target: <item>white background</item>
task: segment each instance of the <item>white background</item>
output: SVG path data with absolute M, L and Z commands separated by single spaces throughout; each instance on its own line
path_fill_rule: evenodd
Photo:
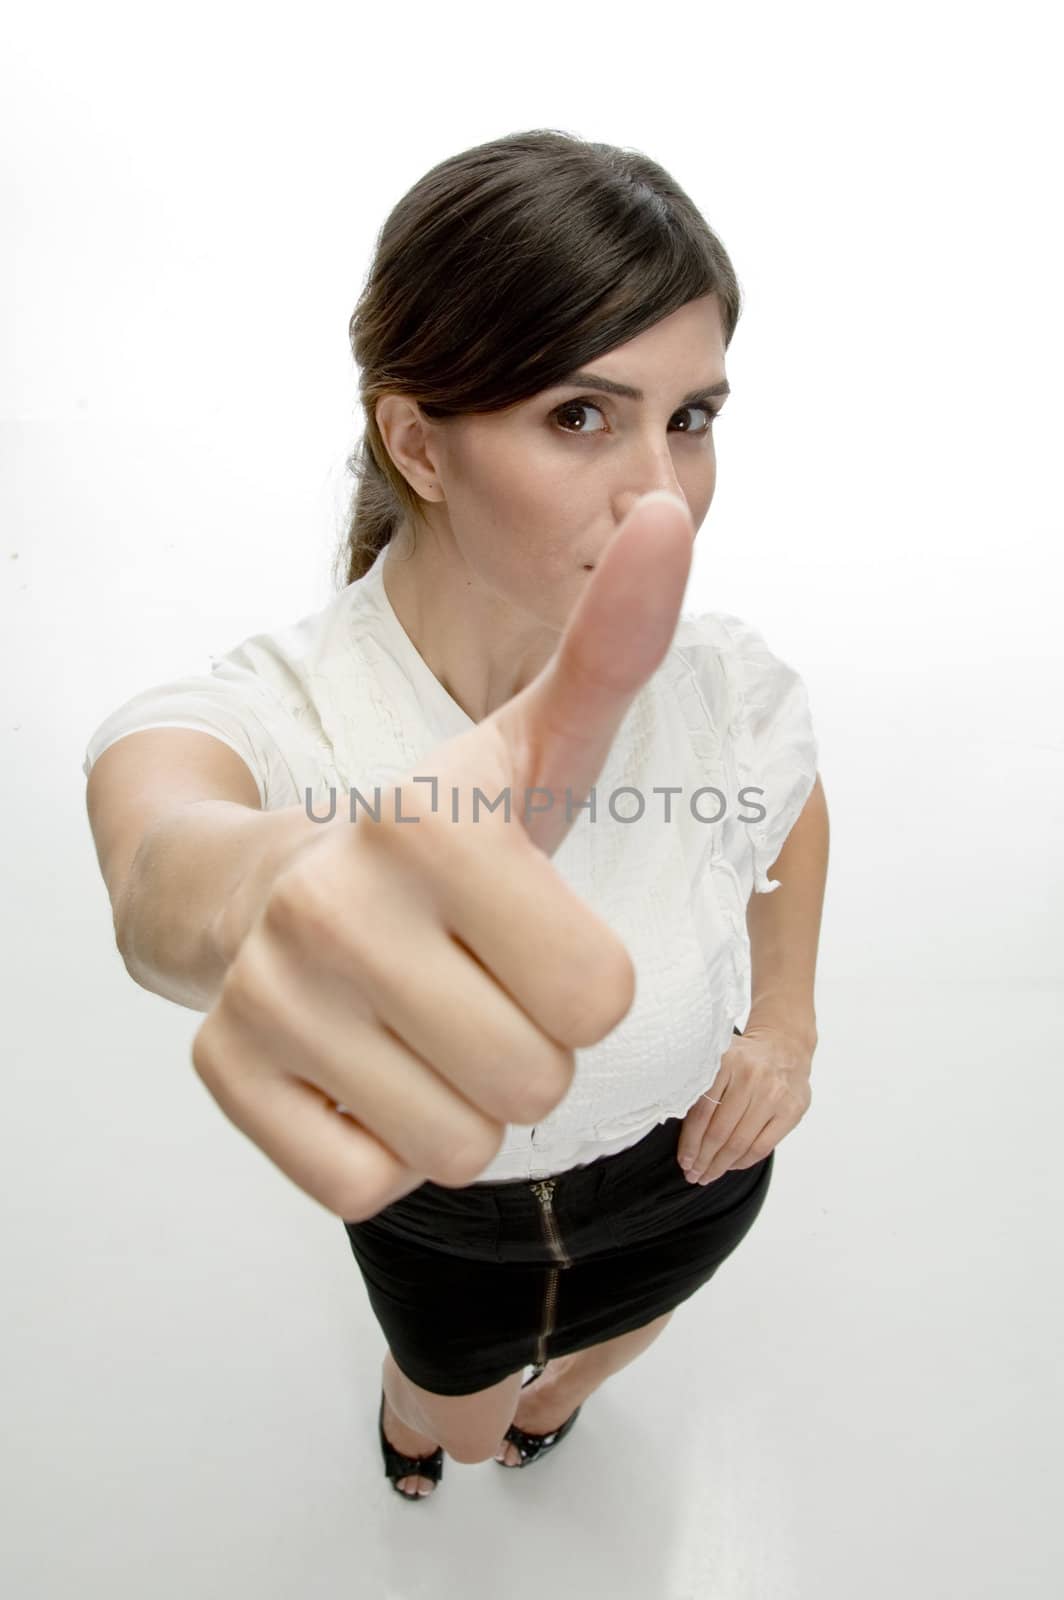
M 606 1592 L 644 1597 L 1049 1596 L 1063 1577 L 1053 1485 L 1060 1414 L 1056 1135 L 1061 1115 L 1061 428 L 1060 94 L 1049 5 L 579 7 L 65 6 L 38 3 L 8 22 L 0 88 L 3 175 L 0 346 L 5 1061 L 4 1588 L 21 1596 L 442 1596 Z M 528 1480 L 449 1462 L 439 1492 L 412 1512 L 388 1488 L 375 1442 L 381 1340 L 341 1227 L 230 1126 L 191 1070 L 188 1047 L 200 1017 L 134 986 L 118 957 L 85 813 L 81 763 L 89 733 L 118 702 L 325 603 L 349 492 L 343 464 L 360 428 L 347 328 L 383 217 L 430 165 L 473 144 L 535 126 L 642 149 L 675 175 L 726 243 L 746 298 L 727 363 L 733 394 L 717 433 L 718 493 L 698 543 L 688 602 L 747 616 L 807 680 L 833 832 L 821 951 L 813 1108 L 778 1151 L 774 1191 L 750 1240 L 645 1355 L 596 1395 L 560 1453 Z

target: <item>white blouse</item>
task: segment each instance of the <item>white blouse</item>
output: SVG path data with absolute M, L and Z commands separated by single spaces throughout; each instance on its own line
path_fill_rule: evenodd
M 622 1022 L 598 1045 L 575 1051 L 575 1075 L 565 1099 L 539 1125 L 508 1124 L 503 1145 L 477 1182 L 545 1177 L 625 1149 L 668 1117 L 682 1117 L 712 1080 L 750 1001 L 750 950 L 744 913 L 751 894 L 779 887 L 767 874 L 815 784 L 819 753 L 803 682 L 748 623 L 723 612 L 681 615 L 668 655 L 630 705 L 595 787 L 595 815 L 582 808 L 551 860 L 561 876 L 625 943 L 636 969 L 636 999 Z M 164 725 L 196 729 L 222 740 L 244 760 L 256 781 L 264 810 L 311 802 L 316 815 L 328 816 L 333 790 L 339 814 L 345 814 L 351 787 L 371 801 L 380 783 L 382 805 L 393 806 L 392 786 L 437 744 L 475 725 L 425 664 L 388 600 L 383 581 L 384 549 L 366 576 L 346 587 L 322 609 L 276 631 L 254 635 L 211 663 L 211 674 L 191 675 L 144 690 L 109 714 L 88 741 L 84 774 L 108 746 L 130 732 Z

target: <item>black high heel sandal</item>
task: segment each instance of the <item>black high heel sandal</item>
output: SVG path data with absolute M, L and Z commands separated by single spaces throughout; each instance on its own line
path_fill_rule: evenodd
M 441 1445 L 428 1457 L 410 1457 L 398 1452 L 389 1442 L 384 1432 L 383 1423 L 385 1396 L 382 1388 L 379 1418 L 379 1433 L 385 1471 L 397 1493 L 407 1500 L 429 1499 L 435 1490 L 424 1495 L 399 1488 L 398 1480 L 410 1476 L 421 1476 L 438 1484 L 442 1476 L 444 1451 Z
M 511 1424 L 503 1438 L 514 1444 L 523 1458 L 518 1462 L 510 1464 L 496 1459 L 496 1463 L 508 1470 L 521 1469 L 537 1460 L 557 1446 L 572 1429 L 583 1407 L 579 1405 L 562 1426 L 553 1433 L 542 1435 L 530 1434 Z M 544 1365 L 536 1368 L 528 1379 L 521 1385 L 523 1389 L 540 1377 L 545 1369 Z

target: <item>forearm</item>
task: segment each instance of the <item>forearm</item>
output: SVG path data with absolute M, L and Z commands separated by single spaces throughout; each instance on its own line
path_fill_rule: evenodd
M 176 807 L 148 828 L 131 865 L 115 920 L 117 943 L 131 977 L 143 987 L 196 1011 L 209 1010 L 243 938 L 256 918 L 276 874 L 322 826 L 309 821 L 301 804 L 266 813 L 224 800 L 202 800 Z
M 820 774 L 769 875 L 780 882 L 773 892 L 751 895 L 746 916 L 751 949 L 751 1007 L 747 1026 L 775 1027 L 792 1035 L 812 1055 L 817 1043 L 814 991 L 817 954 L 826 882 L 829 847 L 829 821 Z

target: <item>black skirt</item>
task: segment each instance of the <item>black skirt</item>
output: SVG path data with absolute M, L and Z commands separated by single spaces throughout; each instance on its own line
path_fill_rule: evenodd
M 750 1168 L 728 1171 L 707 1185 L 690 1184 L 675 1159 L 683 1119 L 672 1117 L 627 1149 L 542 1180 L 504 1180 L 448 1189 L 429 1180 L 367 1220 L 343 1222 L 371 1304 L 398 1367 L 417 1385 L 436 1394 L 455 1396 L 484 1390 L 512 1374 L 639 1328 L 682 1303 L 707 1282 L 744 1237 L 759 1213 L 770 1183 L 775 1151 Z

